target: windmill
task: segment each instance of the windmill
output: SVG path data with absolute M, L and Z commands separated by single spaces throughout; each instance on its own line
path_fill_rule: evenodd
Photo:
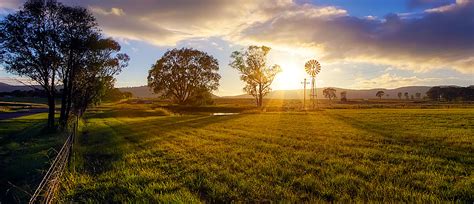
M 312 79 L 311 84 L 311 90 L 310 101 L 311 99 L 313 106 L 313 110 L 315 107 L 315 103 L 317 98 L 315 80 L 317 74 L 321 71 L 321 67 L 320 63 L 316 60 L 313 59 L 306 62 L 305 67 L 306 72 L 310 75 Z

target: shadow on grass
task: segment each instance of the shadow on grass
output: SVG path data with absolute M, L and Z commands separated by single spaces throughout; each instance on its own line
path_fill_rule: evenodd
M 31 118 L 27 119 L 20 118 L 0 122 L 0 131 L 5 133 L 0 140 L 0 203 L 26 203 L 40 181 L 48 167 L 51 160 L 56 154 L 65 139 L 61 134 L 55 133 L 44 133 L 43 128 L 47 119 L 35 119 Z
M 84 133 L 79 139 L 81 151 L 82 166 L 79 167 L 81 174 L 88 174 L 92 178 L 91 182 L 98 182 L 94 187 L 80 186 L 76 186 L 72 193 L 66 196 L 66 200 L 82 201 L 93 200 L 96 202 L 117 202 L 127 200 L 153 200 L 154 198 L 143 195 L 137 195 L 135 191 L 120 185 L 111 184 L 116 183 L 116 179 L 120 180 L 120 178 L 109 178 L 110 175 L 122 175 L 125 167 L 122 167 L 125 155 L 144 150 L 150 142 L 158 144 L 162 141 L 170 140 L 173 136 L 165 134 L 171 131 L 178 131 L 184 128 L 197 128 L 223 121 L 237 119 L 240 115 L 224 116 L 210 116 L 194 115 L 192 116 L 176 116 L 147 118 L 137 121 L 133 119 L 130 121 L 117 120 L 116 118 L 98 119 L 96 123 L 101 123 L 100 125 L 94 124 L 89 124 Z M 149 183 L 158 181 L 147 178 L 139 177 L 141 187 Z M 172 194 L 176 192 L 182 193 L 183 189 L 175 187 L 161 191 Z M 104 177 L 115 181 L 107 183 L 103 181 Z
M 121 117 L 138 118 L 145 117 L 166 116 L 171 114 L 165 110 L 158 109 L 154 110 L 133 109 L 127 109 L 125 110 L 109 110 L 93 113 L 87 115 L 87 118 L 104 118 Z
M 166 109 L 176 113 L 239 113 L 247 110 L 254 109 L 256 107 L 240 106 L 189 106 L 168 105 L 167 105 L 165 106 L 155 106 L 157 107 Z
M 400 145 L 409 146 L 422 151 L 419 151 L 427 156 L 435 156 L 441 159 L 457 162 L 464 162 L 469 161 L 469 153 L 473 151 L 472 147 L 457 146 L 454 150 L 450 144 L 445 143 L 443 140 L 432 137 L 421 136 L 418 134 L 414 134 L 407 131 L 401 132 L 394 130 L 394 128 L 387 128 L 386 124 L 381 124 L 365 122 L 354 118 L 336 114 L 327 114 L 330 116 L 345 123 L 350 125 L 354 128 L 369 132 L 375 133 L 383 138 L 382 143 L 389 145 Z
M 474 163 L 472 155 L 474 150 L 472 146 L 467 145 L 463 146 L 449 144 L 441 139 L 427 135 L 415 134 L 403 129 L 399 130 L 395 128 L 387 128 L 387 124 L 371 123 L 338 114 L 328 114 L 329 116 L 341 121 L 355 128 L 366 132 L 370 132 L 380 136 L 382 144 L 377 147 L 384 155 L 395 154 L 398 156 L 407 155 L 409 156 L 414 155 L 418 156 L 414 166 L 407 167 L 412 172 L 426 172 L 429 168 L 437 175 L 446 178 L 452 177 L 444 182 L 443 187 L 449 189 L 447 193 L 435 192 L 441 197 L 454 201 L 473 201 L 474 197 L 472 193 L 472 181 L 468 181 L 473 177 L 469 175 Z M 383 160 L 385 156 L 381 155 L 369 159 L 376 161 Z M 417 189 L 415 185 L 413 190 L 422 191 L 424 189 Z M 410 148 L 401 148 L 397 146 L 406 146 Z M 388 162 L 395 162 L 392 160 L 388 159 Z M 404 162 L 397 159 L 396 162 Z M 431 169 L 436 167 L 436 170 Z

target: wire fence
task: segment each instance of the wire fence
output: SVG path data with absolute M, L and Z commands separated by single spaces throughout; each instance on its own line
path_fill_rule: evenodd
M 45 203 L 49 204 L 54 202 L 56 197 L 62 175 L 70 160 L 72 154 L 73 146 L 76 137 L 78 125 L 78 120 L 76 119 L 72 126 L 70 130 L 67 134 L 68 136 L 64 144 L 53 161 L 50 167 L 37 188 L 32 196 L 29 201 L 30 204 L 35 203 Z

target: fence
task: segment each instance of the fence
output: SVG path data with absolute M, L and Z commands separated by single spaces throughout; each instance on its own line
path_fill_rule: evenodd
M 72 127 L 64 144 L 53 161 L 50 167 L 37 188 L 32 196 L 29 201 L 30 204 L 35 203 L 51 203 L 55 200 L 61 177 L 66 167 L 69 162 L 71 156 L 76 135 L 77 131 L 78 123 L 77 118 Z

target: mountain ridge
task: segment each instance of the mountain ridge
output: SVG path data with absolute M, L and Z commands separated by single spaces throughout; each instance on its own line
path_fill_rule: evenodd
M 404 93 L 407 92 L 410 98 L 412 94 L 415 98 L 416 93 L 421 93 L 422 97 L 426 95 L 426 93 L 432 86 L 403 86 L 405 87 L 391 88 L 381 88 L 359 89 L 354 89 L 333 87 L 336 91 L 337 98 L 340 98 L 340 94 L 342 91 L 346 91 L 348 99 L 366 99 L 379 98 L 375 96 L 377 91 L 384 91 L 386 95 L 382 98 L 391 99 L 398 99 L 398 93 L 401 92 L 402 94 L 402 98 L 405 98 Z M 269 93 L 265 98 L 272 99 L 299 99 L 303 98 L 303 89 L 297 89 L 293 90 L 275 90 Z M 134 97 L 143 98 L 158 98 L 160 95 L 154 93 L 150 90 L 148 86 L 144 85 L 145 86 L 127 87 L 123 87 L 117 88 L 121 91 L 131 92 Z M 0 92 L 10 92 L 15 90 L 19 90 L 23 91 L 28 90 L 32 90 L 32 88 L 28 86 L 10 85 L 9 84 L 0 82 Z M 252 96 L 245 94 L 239 94 L 241 95 L 226 96 L 222 96 L 212 95 L 216 98 L 253 98 Z M 324 98 L 323 94 L 323 90 L 329 87 L 325 87 L 321 88 L 317 88 L 317 97 L 321 99 Z M 309 99 L 310 89 L 306 89 L 307 98 Z M 442 86 L 455 86 L 453 85 L 439 85 Z

